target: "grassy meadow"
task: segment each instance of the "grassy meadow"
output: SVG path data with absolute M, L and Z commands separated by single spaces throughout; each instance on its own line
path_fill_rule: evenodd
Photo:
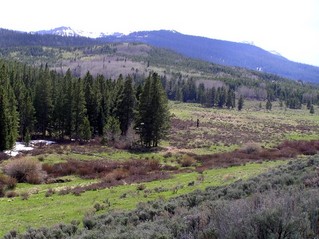
M 190 151 L 201 154 L 208 154 L 226 151 L 231 151 L 242 146 L 247 143 L 253 142 L 259 144 L 263 147 L 273 147 L 287 140 L 319 140 L 319 109 L 316 109 L 314 114 L 310 114 L 308 109 L 304 106 L 299 110 L 294 110 L 283 107 L 279 107 L 279 102 L 274 102 L 271 112 L 265 109 L 265 102 L 255 101 L 246 101 L 244 109 L 242 111 L 223 109 L 213 109 L 200 107 L 196 104 L 188 104 L 173 102 L 171 104 L 171 110 L 173 117 L 173 125 L 171 135 L 171 145 L 180 148 L 188 149 Z M 201 126 L 196 128 L 196 122 L 198 118 Z
M 47 171 L 48 175 L 55 180 L 42 184 L 36 184 L 18 183 L 16 188 L 7 193 L 5 197 L 0 198 L 0 236 L 4 236 L 8 232 L 13 229 L 23 232 L 29 227 L 51 226 L 60 223 L 69 223 L 74 220 L 81 222 L 85 215 L 99 214 L 106 211 L 129 210 L 134 209 L 139 202 L 147 202 L 158 198 L 167 199 L 189 193 L 196 190 L 203 190 L 209 186 L 222 186 L 241 180 L 245 180 L 265 172 L 280 165 L 286 164 L 290 160 L 300 160 L 307 159 L 307 155 L 288 154 L 292 157 L 274 158 L 264 150 L 271 149 L 288 140 L 319 140 L 319 109 L 315 108 L 315 113 L 311 115 L 305 106 L 300 110 L 292 110 L 281 107 L 275 102 L 271 111 L 265 110 L 265 102 L 251 101 L 246 101 L 243 111 L 223 109 L 212 109 L 200 107 L 198 104 L 170 102 L 170 107 L 172 118 L 169 136 L 160 146 L 158 150 L 146 152 L 137 152 L 112 148 L 98 144 L 79 145 L 74 143 L 66 144 L 57 144 L 40 148 L 19 157 L 39 162 Z M 235 154 L 226 157 L 226 153 L 237 152 L 242 152 L 249 145 L 254 145 L 252 153 L 247 151 L 244 156 L 246 160 L 241 161 L 240 157 Z M 219 154 L 223 164 L 207 164 L 207 160 L 214 160 L 214 154 Z M 100 167 L 101 172 L 92 174 L 90 166 Z M 69 169 L 63 175 L 57 172 L 58 168 L 63 169 Z M 227 161 L 229 157 L 238 157 L 237 161 Z M 146 171 L 141 175 L 140 168 L 145 166 Z M 2 161 L 1 168 L 5 167 L 8 161 Z M 256 153 L 260 153 L 257 158 L 251 157 Z M 78 168 L 71 168 L 71 164 L 75 164 Z M 195 125 L 199 118 L 199 128 Z M 104 173 L 101 168 L 109 168 Z M 200 169 L 204 164 L 209 166 Z

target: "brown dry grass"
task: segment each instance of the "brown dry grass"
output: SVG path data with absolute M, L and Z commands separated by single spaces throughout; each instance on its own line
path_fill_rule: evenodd
M 8 162 L 5 166 L 4 168 L 4 172 L 11 177 L 16 179 L 19 182 L 27 182 L 33 184 L 39 184 L 43 182 L 46 178 L 46 174 L 42 169 L 41 163 L 31 159 L 27 158 L 16 158 L 18 159 L 13 159 L 9 161 Z
M 216 154 L 208 155 L 196 156 L 197 161 L 201 162 L 201 166 L 197 167 L 197 171 L 201 172 L 207 169 L 217 167 L 226 167 L 230 166 L 243 164 L 249 162 L 256 161 L 271 160 L 286 159 L 290 159 L 295 157 L 299 155 L 313 155 L 319 152 L 319 141 L 314 140 L 312 141 L 286 141 L 282 143 L 275 148 L 270 149 L 266 149 L 260 148 L 255 145 L 252 151 L 252 147 L 247 147 L 251 150 L 245 150 L 241 149 L 231 152 Z M 247 149 L 246 145 L 243 149 Z

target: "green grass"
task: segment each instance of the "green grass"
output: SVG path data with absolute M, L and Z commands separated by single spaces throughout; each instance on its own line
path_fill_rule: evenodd
M 145 187 L 144 191 L 137 191 L 137 184 L 117 186 L 110 189 L 106 189 L 94 191 L 89 191 L 77 196 L 70 194 L 61 196 L 56 193 L 49 197 L 45 197 L 46 190 L 50 188 L 66 186 L 73 186 L 77 183 L 81 184 L 91 182 L 80 179 L 75 179 L 72 182 L 59 185 L 42 185 L 36 186 L 24 184 L 19 184 L 17 190 L 20 191 L 32 191 L 36 188 L 39 193 L 31 194 L 28 200 L 23 200 L 19 197 L 13 198 L 1 198 L 0 201 L 0 236 L 2 236 L 10 230 L 15 229 L 21 231 L 26 230 L 28 226 L 35 227 L 48 226 L 56 224 L 61 222 L 68 223 L 74 220 L 82 220 L 85 214 L 91 214 L 95 211 L 93 207 L 96 202 L 102 204 L 107 199 L 112 205 L 106 210 L 127 210 L 134 209 L 138 203 L 156 199 L 160 197 L 167 199 L 199 189 L 203 189 L 209 186 L 218 186 L 228 184 L 240 179 L 246 179 L 266 171 L 273 167 L 285 163 L 285 161 L 275 161 L 273 162 L 265 162 L 261 164 L 253 163 L 242 166 L 237 166 L 226 168 L 214 169 L 205 171 L 202 176 L 196 172 L 179 174 L 175 175 L 169 179 L 144 183 Z M 194 186 L 188 186 L 189 182 L 194 182 Z M 157 192 L 159 188 L 163 192 Z
M 319 135 L 317 134 L 300 134 L 296 132 L 291 133 L 286 135 L 287 140 L 303 140 L 307 141 L 314 140 L 319 140 Z

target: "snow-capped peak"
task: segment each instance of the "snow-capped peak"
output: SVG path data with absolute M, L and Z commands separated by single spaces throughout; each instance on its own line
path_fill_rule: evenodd
M 108 33 L 96 32 L 79 30 L 73 29 L 70 27 L 63 26 L 61 27 L 56 28 L 49 30 L 44 30 L 33 32 L 31 33 L 34 33 L 44 35 L 50 34 L 51 35 L 55 35 L 73 37 L 79 37 L 98 38 L 108 36 L 113 36 L 120 37 L 124 35 L 125 34 L 119 33 Z

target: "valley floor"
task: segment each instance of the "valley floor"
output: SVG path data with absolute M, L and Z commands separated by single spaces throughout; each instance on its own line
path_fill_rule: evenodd
M 162 142 L 160 148 L 154 151 L 140 152 L 116 149 L 100 145 L 98 141 L 82 145 L 74 143 L 56 144 L 38 147 L 15 158 L 1 161 L 1 168 L 5 168 L 13 160 L 30 160 L 41 164 L 42 168 L 50 179 L 41 184 L 18 183 L 15 189 L 7 191 L 4 198 L 0 198 L 0 236 L 4 236 L 11 230 L 26 231 L 28 227 L 37 228 L 75 221 L 81 222 L 85 217 L 135 209 L 139 203 L 161 199 L 167 201 L 198 190 L 204 191 L 209 187 L 225 187 L 234 183 L 247 180 L 293 162 L 308 162 L 319 149 L 319 115 L 316 108 L 315 114 L 310 114 L 307 109 L 291 110 L 274 106 L 271 112 L 259 107 L 260 101 L 247 102 L 243 111 L 203 108 L 196 104 L 170 102 L 172 116 L 170 133 L 168 139 Z M 199 119 L 199 128 L 196 124 Z

